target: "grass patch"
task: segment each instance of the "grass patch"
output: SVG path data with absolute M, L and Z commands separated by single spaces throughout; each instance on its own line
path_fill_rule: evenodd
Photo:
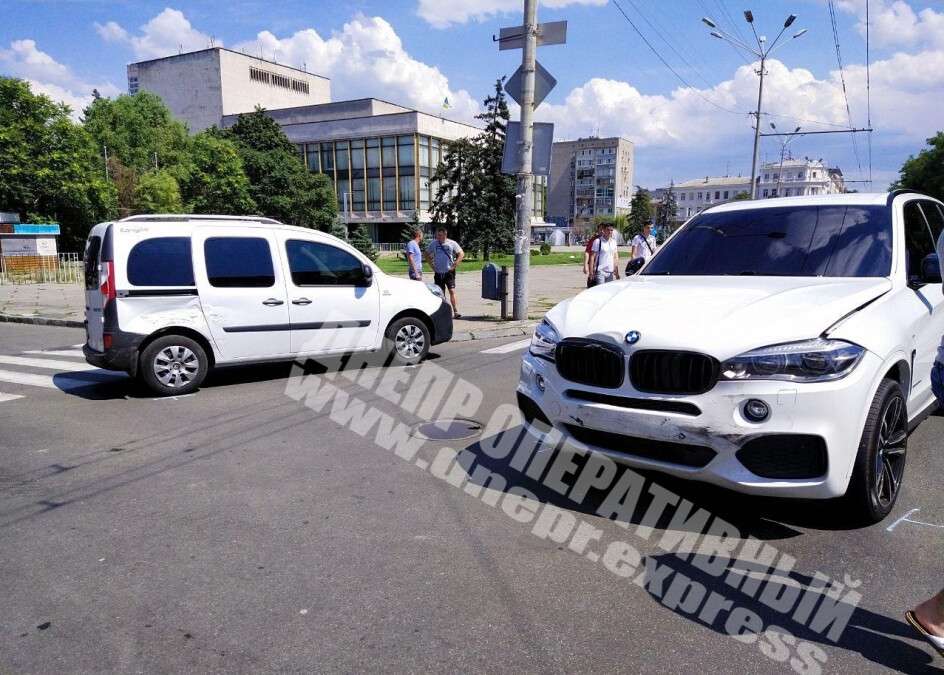
M 556 265 L 572 265 L 583 264 L 583 255 L 579 252 L 553 252 L 547 255 L 531 255 L 530 260 L 531 266 Z M 407 274 L 407 263 L 402 257 L 391 254 L 379 257 L 375 262 L 382 271 L 389 274 Z M 483 268 L 485 260 L 466 257 L 458 268 L 458 272 L 477 272 Z M 493 255 L 489 261 L 499 266 L 506 265 L 511 269 L 514 265 L 514 255 Z M 424 262 L 424 272 L 430 272 L 431 270 L 428 264 Z

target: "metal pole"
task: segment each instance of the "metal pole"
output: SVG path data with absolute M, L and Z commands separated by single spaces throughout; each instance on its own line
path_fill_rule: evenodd
M 533 207 L 532 153 L 533 133 L 533 108 L 535 80 L 536 24 L 537 0 L 524 0 L 524 46 L 522 52 L 522 64 L 521 107 L 520 118 L 522 142 L 520 167 L 517 178 L 517 202 L 514 275 L 513 320 L 526 320 L 528 313 L 528 275 L 530 260 L 531 223 Z
M 508 279 L 508 266 L 501 266 L 500 271 L 500 309 L 501 319 L 503 320 L 507 319 Z
M 108 158 L 107 144 L 103 144 L 104 154 L 104 165 L 105 175 L 106 181 L 109 177 Z
M 752 160 L 751 179 L 751 199 L 757 199 L 757 171 L 760 135 L 760 120 L 761 114 L 765 64 L 766 56 L 762 56 L 760 63 L 758 101 L 755 122 L 755 129 Z

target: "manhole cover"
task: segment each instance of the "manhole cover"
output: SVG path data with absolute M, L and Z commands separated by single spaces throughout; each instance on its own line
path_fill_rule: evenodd
M 460 440 L 470 438 L 479 434 L 482 428 L 481 424 L 475 420 L 457 418 L 453 419 L 444 419 L 418 425 L 413 430 L 414 435 L 429 440 Z

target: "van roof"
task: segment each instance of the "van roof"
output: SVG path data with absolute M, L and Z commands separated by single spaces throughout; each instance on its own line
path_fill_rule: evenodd
M 141 214 L 127 217 L 115 222 L 154 222 L 207 221 L 217 221 L 248 222 L 275 225 L 282 225 L 281 222 L 270 218 L 259 216 L 243 216 L 223 215 L 201 214 Z

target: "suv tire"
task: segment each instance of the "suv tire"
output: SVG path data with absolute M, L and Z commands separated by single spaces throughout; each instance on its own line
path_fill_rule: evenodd
M 209 361 L 205 352 L 201 345 L 191 338 L 179 335 L 166 335 L 153 340 L 141 353 L 139 367 L 140 377 L 150 389 L 162 396 L 182 395 L 191 393 L 198 389 L 206 376 L 209 366 Z
M 908 420 L 906 399 L 899 383 L 891 379 L 884 379 L 878 389 L 869 410 L 861 438 L 858 453 L 846 498 L 854 518 L 867 524 L 874 524 L 885 518 L 892 510 L 899 495 L 904 473 L 908 439 Z
M 429 352 L 431 338 L 429 329 L 423 320 L 416 317 L 405 317 L 391 323 L 386 332 L 385 339 L 391 360 L 392 365 L 411 365 L 419 363 Z

